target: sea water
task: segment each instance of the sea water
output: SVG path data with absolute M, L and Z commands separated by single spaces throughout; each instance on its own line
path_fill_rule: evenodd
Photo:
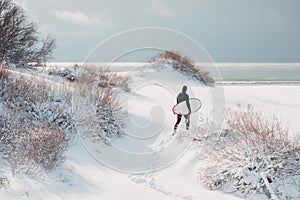
M 215 63 L 211 65 L 204 66 L 204 68 L 210 72 L 211 76 L 215 78 L 216 83 L 231 84 L 295 84 L 300 85 L 300 63 Z

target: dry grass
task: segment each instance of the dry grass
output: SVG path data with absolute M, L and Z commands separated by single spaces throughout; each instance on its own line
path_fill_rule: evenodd
M 9 103 L 15 104 L 17 99 L 21 98 L 25 101 L 32 102 L 45 102 L 49 101 L 49 88 L 47 88 L 41 81 L 40 84 L 37 82 L 34 83 L 25 78 L 20 77 L 19 79 L 14 79 L 10 80 L 10 87 L 8 102 Z
M 261 177 L 261 172 L 266 173 L 268 181 L 271 183 L 275 182 L 280 178 L 284 177 L 288 174 L 300 174 L 299 168 L 300 166 L 300 153 L 299 138 L 295 139 L 289 138 L 288 129 L 283 127 L 278 119 L 274 117 L 269 117 L 264 115 L 260 112 L 255 110 L 250 105 L 245 108 L 241 107 L 228 110 L 226 114 L 227 124 L 226 134 L 223 139 L 216 145 L 213 150 L 206 155 L 207 165 L 201 171 L 201 178 L 204 185 L 211 189 L 215 189 L 227 183 L 231 184 L 236 189 L 245 193 L 252 191 L 263 192 L 265 185 Z
M 0 98 L 8 94 L 6 93 L 5 89 L 9 84 L 9 79 L 8 70 L 3 66 L 5 65 L 1 65 L 0 70 Z
M 150 62 L 154 62 L 158 60 L 159 59 L 169 59 L 174 61 L 178 61 L 176 62 L 181 63 L 186 66 L 190 68 L 193 68 L 194 66 L 194 64 L 192 60 L 186 56 L 185 56 L 178 52 L 174 51 L 166 51 L 150 59 Z
M 124 117 L 126 112 L 121 107 L 118 101 L 118 95 L 120 90 L 130 91 L 129 84 L 130 79 L 128 77 L 122 76 L 100 67 L 90 66 L 83 66 L 88 73 L 76 82 L 72 84 L 75 86 L 75 97 L 76 101 L 75 104 L 76 112 L 75 117 L 79 127 L 85 126 L 87 131 L 81 131 L 82 137 L 88 137 L 96 142 L 102 141 L 106 144 L 110 144 L 110 138 L 121 136 Z
M 208 118 L 204 118 L 206 119 L 201 119 L 201 120 L 195 129 L 195 138 L 204 139 L 208 140 L 212 138 L 217 138 L 219 137 L 218 128 L 216 124 Z
M 74 135 L 71 135 L 75 129 L 73 125 L 73 116 L 68 112 L 66 107 L 71 106 L 67 102 L 71 101 L 71 90 L 59 91 L 56 84 L 44 82 L 37 79 L 31 80 L 26 76 L 15 75 L 7 72 L 5 68 L 0 70 L 1 75 L 0 80 L 1 85 L 0 92 L 0 99 L 7 108 L 6 116 L 0 116 L 0 141 L 1 159 L 6 160 L 14 172 L 34 172 L 37 170 L 48 170 L 53 169 L 63 161 L 63 154 Z M 120 88 L 129 90 L 129 78 L 121 76 L 106 70 L 98 70 L 90 72 L 88 76 L 83 76 L 70 84 L 73 92 L 78 94 L 81 100 L 87 101 L 87 106 L 91 106 L 91 113 L 95 118 L 95 122 L 91 123 L 91 128 L 94 132 L 97 139 L 107 140 L 104 139 L 120 135 L 122 123 L 118 119 L 118 114 L 121 109 L 117 100 L 117 92 L 116 88 Z M 86 111 L 86 106 L 81 106 L 79 115 Z M 90 121 L 89 115 L 86 119 Z M 59 101 L 55 101 L 58 97 Z M 64 107 L 58 106 L 58 104 Z
M 75 110 L 75 115 L 77 126 L 78 128 L 85 127 L 80 133 L 82 137 L 91 139 L 91 141 L 96 142 L 103 142 L 106 144 L 110 144 L 110 138 L 119 136 L 122 132 L 122 128 L 124 117 L 122 119 L 121 116 L 124 113 L 120 106 L 117 98 L 119 94 L 114 90 L 108 88 L 100 90 L 94 90 L 90 89 L 88 94 L 85 94 L 84 90 L 80 91 L 76 90 L 78 96 L 76 101 Z
M 99 137 L 106 138 L 110 138 L 118 136 L 120 136 L 122 132 L 122 128 L 124 119 L 120 117 L 123 113 L 122 108 L 117 100 L 118 94 L 115 92 L 111 90 L 102 90 L 99 95 L 97 101 L 97 105 L 96 116 L 98 120 L 100 126 L 102 130 L 102 135 Z
M 101 112 L 101 110 L 109 110 L 110 112 L 119 111 L 121 109 L 118 103 L 117 98 L 117 93 L 114 92 L 110 90 L 103 90 L 103 91 L 99 93 L 99 95 L 97 99 L 98 102 L 97 107 L 98 107 L 96 111 L 96 112 L 100 114 Z
M 68 140 L 65 133 L 61 130 L 57 128 L 52 128 L 46 127 L 40 126 L 42 127 L 35 127 L 30 130 L 26 135 L 22 141 L 22 148 L 19 153 L 20 159 L 19 157 L 18 161 L 23 164 L 27 164 L 26 161 L 30 160 L 34 162 L 34 164 L 42 166 L 42 168 L 49 170 L 54 168 L 58 165 L 64 160 L 62 155 L 68 145 Z
M 125 90 L 126 91 L 130 91 L 129 86 L 130 78 L 126 76 L 122 76 L 109 70 L 105 70 L 102 68 L 103 69 L 99 69 L 98 80 L 98 87 L 102 88 L 121 88 Z
M 247 108 L 241 108 L 227 111 L 227 125 L 229 130 L 233 131 L 237 130 L 244 133 L 243 136 L 245 140 L 250 145 L 257 145 L 265 147 L 265 151 L 271 149 L 274 151 L 280 151 L 287 148 L 294 146 L 294 142 L 289 140 L 289 132 L 288 128 L 284 128 L 276 117 L 269 118 L 265 116 L 259 111 L 255 111 L 251 105 L 248 105 Z
M 7 81 L 8 77 L 8 69 L 3 65 L 1 65 L 0 68 L 0 80 L 2 80 L 6 79 Z
M 2 123 L 0 127 L 1 138 L 0 140 L 1 154 L 1 159 L 6 161 L 10 164 L 11 168 L 14 173 L 18 172 L 35 173 L 39 172 L 41 169 L 45 170 L 49 170 L 53 169 L 63 162 L 64 159 L 63 154 L 68 146 L 69 144 L 69 139 L 63 130 L 56 127 L 50 128 L 45 126 L 33 127 L 29 130 L 24 129 L 21 124 L 22 120 L 17 118 L 18 117 L 12 115 L 8 118 L 2 118 Z M 15 120 L 12 124 L 11 120 Z
M 32 81 L 25 76 L 16 76 L 11 72 L 6 82 L 0 78 L 0 82 L 4 83 L 0 89 L 0 100 L 4 102 L 7 112 L 0 114 L 0 141 L 1 159 L 8 162 L 14 172 L 34 172 L 36 166 L 37 167 L 48 170 L 54 168 L 63 161 L 63 154 L 71 141 L 71 134 L 75 132 L 71 116 L 57 105 L 54 99 L 59 98 L 66 101 L 69 92 L 64 91 L 55 91 L 59 88 L 52 88 L 45 82 L 36 80 Z M 63 95 L 57 94 L 62 92 Z M 65 104 L 64 107 L 69 105 Z
M 161 53 L 154 57 L 150 59 L 150 62 L 155 63 L 159 62 L 172 61 L 172 67 L 180 72 L 189 76 L 191 76 L 203 82 L 207 85 L 212 85 L 214 82 L 214 80 L 210 75 L 208 71 L 206 71 L 199 66 L 196 66 L 194 62 L 191 59 L 184 55 L 178 52 L 174 51 L 166 51 L 162 53 Z
M 130 84 L 130 78 L 127 76 L 123 76 L 109 70 L 108 68 L 91 66 L 83 66 L 83 67 L 88 73 L 84 76 L 77 80 L 81 84 L 92 84 L 96 83 L 99 88 L 101 89 L 110 88 L 110 89 L 115 88 L 120 88 L 126 91 L 130 91 L 129 82 Z

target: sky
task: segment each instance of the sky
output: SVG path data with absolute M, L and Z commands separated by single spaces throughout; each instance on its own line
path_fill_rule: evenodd
M 91 50 L 98 44 L 111 36 L 130 29 L 145 27 L 159 27 L 171 29 L 184 33 L 202 45 L 215 62 L 300 62 L 300 0 L 294 0 L 179 0 L 129 0 L 123 1 L 107 0 L 13 0 L 18 4 L 23 7 L 29 19 L 38 23 L 42 34 L 48 33 L 56 38 L 57 44 L 53 61 L 79 62 L 84 60 Z M 139 57 L 132 57 L 133 61 L 142 61 L 148 59 L 140 53 Z

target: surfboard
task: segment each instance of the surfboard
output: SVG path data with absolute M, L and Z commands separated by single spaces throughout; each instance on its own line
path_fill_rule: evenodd
M 177 104 L 173 106 L 172 110 L 174 114 L 187 115 L 189 111 L 187 105 L 186 106 L 186 101 L 184 101 L 182 102 Z M 201 100 L 196 98 L 190 98 L 189 100 L 191 109 L 191 113 L 195 113 L 196 112 L 201 108 L 202 104 Z

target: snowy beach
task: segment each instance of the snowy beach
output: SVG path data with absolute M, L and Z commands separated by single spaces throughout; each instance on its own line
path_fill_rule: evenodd
M 161 165 L 162 169 L 148 172 L 135 173 L 121 172 L 123 168 L 117 165 L 108 167 L 109 163 L 105 163 L 105 158 L 100 152 L 104 150 L 96 143 L 90 143 L 86 140 L 80 140 L 66 152 L 66 160 L 60 167 L 49 174 L 41 173 L 40 177 L 36 178 L 21 174 L 11 175 L 7 174 L 10 184 L 0 191 L 0 199 L 110 199 L 134 199 L 138 198 L 164 200 L 174 199 L 185 200 L 210 199 L 243 199 L 243 195 L 235 193 L 230 194 L 220 191 L 210 191 L 202 187 L 198 169 L 205 164 L 202 159 L 203 153 L 196 153 L 202 150 L 195 141 L 181 154 L 166 165 Z M 135 75 L 130 86 L 135 89 L 129 94 L 130 98 L 126 97 L 121 98 L 128 108 L 130 117 L 125 128 L 126 132 L 138 137 L 142 134 L 147 134 L 147 126 L 152 123 L 162 124 L 159 117 L 154 118 L 150 113 L 152 108 L 159 105 L 163 110 L 165 115 L 163 127 L 158 134 L 148 140 L 142 140 L 126 135 L 112 140 L 113 146 L 135 153 L 146 153 L 150 150 L 154 151 L 164 145 L 171 133 L 176 119 L 171 110 L 175 100 L 173 92 L 180 91 L 182 84 L 189 84 L 190 96 L 199 98 L 204 103 L 199 113 L 201 118 L 206 118 L 213 112 L 212 95 L 209 87 L 198 83 L 193 80 L 186 82 L 178 72 L 168 68 L 156 69 L 150 68 L 145 70 L 135 72 L 131 71 L 129 75 Z M 297 135 L 300 131 L 298 120 L 300 113 L 300 85 L 227 85 L 222 88 L 224 95 L 224 109 L 234 107 L 238 104 L 246 106 L 250 104 L 267 116 L 275 116 L 279 118 L 284 126 L 288 126 L 292 135 Z M 193 135 L 194 128 L 189 132 L 183 132 L 184 126 L 182 122 L 179 135 L 172 139 L 174 144 L 179 146 L 182 142 L 181 137 L 185 140 L 187 135 Z M 247 199 L 267 199 L 266 195 L 252 194 Z M 158 156 L 156 162 L 152 160 L 152 165 L 170 159 L 166 157 L 161 160 Z M 144 132 L 136 132 L 135 126 L 146 127 Z M 122 154 L 116 154 L 114 160 L 122 160 Z M 131 167 L 139 166 L 138 160 L 131 162 Z M 290 190 L 295 190 L 297 196 L 300 192 L 293 185 Z M 192 127 L 197 124 L 197 119 L 192 118 Z M 109 157 L 110 147 L 105 147 Z M 204 137 L 200 132 L 196 136 Z M 104 159 L 104 163 L 96 160 Z M 111 168 L 117 168 L 117 172 Z
M 0 200 L 141 200 L 300 200 L 300 21 L 300 0 L 278 1 L 256 1 L 246 0 L 224 1 L 158 0 L 106 1 L 0 0 Z

